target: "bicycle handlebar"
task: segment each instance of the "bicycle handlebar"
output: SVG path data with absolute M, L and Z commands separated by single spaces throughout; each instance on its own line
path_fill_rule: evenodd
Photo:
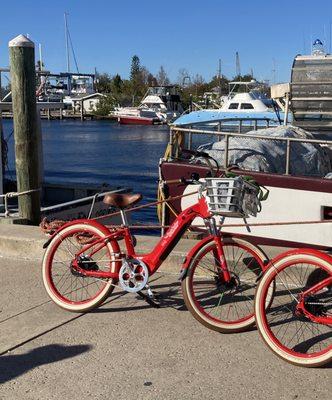
M 182 178 L 172 180 L 164 181 L 164 183 L 169 184 L 187 184 L 187 185 L 191 184 L 198 185 L 202 185 L 202 182 L 199 181 L 200 177 L 200 176 L 197 172 L 193 172 L 190 179 L 185 179 L 187 178 L 181 177 Z

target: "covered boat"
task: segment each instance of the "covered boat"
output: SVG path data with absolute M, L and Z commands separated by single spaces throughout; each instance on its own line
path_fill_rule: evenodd
M 246 133 L 214 132 L 173 127 L 171 131 L 171 139 L 165 155 L 160 164 L 160 199 L 182 195 L 187 195 L 196 190 L 195 185 L 167 184 L 167 181 L 182 178 L 190 179 L 193 173 L 201 179 L 212 176 L 219 176 L 230 170 L 235 174 L 249 176 L 256 180 L 260 185 L 264 185 L 270 192 L 268 200 L 263 204 L 262 210 L 255 218 L 251 217 L 247 220 L 248 224 L 263 224 L 258 226 L 250 226 L 250 233 L 245 226 L 224 228 L 224 231 L 233 235 L 248 236 L 256 243 L 268 245 L 278 245 L 287 247 L 314 246 L 326 249 L 332 248 L 332 222 L 332 204 L 332 179 L 328 179 L 331 168 L 328 150 L 332 143 L 325 140 L 326 152 L 323 147 L 317 145 L 320 141 L 311 137 L 274 137 L 270 135 L 257 135 L 253 132 Z M 242 145 L 236 159 L 233 154 L 239 138 L 247 142 L 250 140 L 265 141 L 283 140 L 283 153 L 278 155 L 278 164 L 283 166 L 283 170 L 273 171 L 251 168 L 252 160 L 249 153 L 256 151 L 247 147 L 247 164 L 239 162 L 245 158 Z M 298 160 L 291 155 L 293 151 L 293 145 L 298 146 L 299 142 L 318 146 L 316 153 L 311 154 L 313 160 L 320 158 L 322 175 L 311 176 L 300 168 L 294 170 L 294 163 Z M 194 141 L 195 134 L 201 139 L 202 135 L 213 137 L 224 140 L 224 153 L 220 160 L 215 160 L 215 154 L 210 155 L 205 151 L 186 151 Z M 198 195 L 192 195 L 171 200 L 168 205 L 159 210 L 159 218 L 164 226 L 172 222 L 177 214 L 196 201 Z M 241 220 L 226 217 L 225 224 L 240 224 Z M 196 220 L 193 225 L 203 225 L 203 221 Z M 307 149 L 306 156 L 310 158 L 311 149 Z M 325 155 L 321 160 L 319 155 L 323 150 Z M 232 144 L 232 138 L 237 138 L 237 142 Z M 234 161 L 238 165 L 231 165 Z

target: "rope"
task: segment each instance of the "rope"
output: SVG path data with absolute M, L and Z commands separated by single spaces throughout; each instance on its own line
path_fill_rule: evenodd
M 50 221 L 45 216 L 39 225 L 43 233 L 48 234 L 52 234 L 57 231 L 60 227 L 64 225 L 67 221 L 63 220 L 56 220 Z M 124 211 L 128 212 L 140 210 L 140 209 L 153 206 L 160 204 L 164 202 L 167 204 L 168 201 L 188 196 L 194 194 L 198 193 L 198 191 L 194 191 L 187 194 L 166 198 L 168 199 L 156 201 L 145 204 L 127 209 Z M 96 217 L 90 219 L 97 220 L 107 218 L 121 214 L 120 210 L 112 213 Z M 116 228 L 121 225 L 109 225 L 108 228 Z
M 50 221 L 45 217 L 44 217 L 39 226 L 41 228 L 42 232 L 46 234 L 50 234 L 50 235 L 54 233 L 65 224 L 67 223 L 67 221 L 61 220 L 56 220 Z M 91 243 L 95 238 L 95 236 L 86 232 L 79 232 L 73 236 L 79 244 L 83 245 Z M 115 231 L 114 227 L 109 226 L 109 227 L 111 231 Z
M 315 224 L 319 224 L 332 223 L 332 219 L 327 221 L 295 221 L 277 222 L 273 223 L 273 222 L 245 224 L 228 224 L 216 225 L 221 228 L 241 227 L 245 227 L 250 226 L 250 227 L 257 226 L 277 226 L 292 225 Z M 171 225 L 157 225 L 153 224 L 149 225 L 141 225 L 128 225 L 132 229 L 154 229 L 169 228 Z M 122 225 L 105 225 L 109 228 L 114 228 L 119 227 Z M 202 228 L 206 228 L 206 225 L 196 225 L 193 227 Z
M 41 189 L 39 188 L 37 189 L 33 189 L 25 191 L 19 192 L 9 192 L 5 194 L 1 195 L 0 196 L 5 198 L 6 197 L 10 198 L 15 197 L 19 197 L 19 196 L 28 194 L 40 191 Z
M 180 195 L 172 197 L 169 197 L 163 200 L 160 200 L 141 205 L 124 210 L 124 211 L 129 212 L 136 211 L 146 207 L 149 207 L 154 206 L 160 204 L 164 202 L 167 204 L 168 201 L 175 200 L 180 198 L 185 197 L 198 193 L 198 191 L 193 191 L 195 192 L 191 192 L 184 195 Z M 122 213 L 118 211 L 113 213 L 112 213 L 92 218 L 92 220 L 96 220 L 108 218 L 112 216 L 119 215 Z
M 43 233 L 48 234 L 52 234 L 58 229 L 66 223 L 66 221 L 62 220 L 55 220 L 51 221 L 44 217 L 39 225 Z
M 174 209 L 168 202 L 165 198 L 164 192 L 160 186 L 158 186 L 158 201 L 162 202 L 160 203 L 165 203 L 166 205 L 176 218 L 178 215 L 178 214 Z M 159 212 L 158 215 L 159 220 L 161 220 L 160 216 L 159 218 Z M 162 200 L 159 200 L 160 199 Z
M 332 220 L 322 221 L 293 221 L 275 222 L 243 224 L 227 224 L 217 225 L 218 227 L 223 228 L 245 227 L 274 226 L 306 225 L 315 224 L 323 224 L 332 223 Z M 43 233 L 48 234 L 52 234 L 63 225 L 69 221 L 57 220 L 49 221 L 45 216 L 39 225 Z M 171 225 L 157 225 L 153 224 L 149 225 L 141 225 L 128 225 L 129 228 L 134 229 L 150 229 L 154 229 L 169 228 Z M 114 225 L 104 225 L 111 230 L 115 230 L 122 225 Z M 206 228 L 206 225 L 195 225 L 195 227 L 200 228 Z M 114 215 L 115 213 L 108 215 Z
M 247 227 L 272 226 L 300 225 L 332 223 L 332 220 L 316 220 L 312 221 L 291 221 L 273 222 L 251 223 L 227 224 L 217 225 L 221 228 Z M 184 195 L 180 195 L 172 197 L 165 198 L 161 190 L 158 197 L 162 199 L 124 210 L 127 212 L 137 211 L 141 209 L 158 205 L 165 203 L 177 218 L 178 215 L 167 202 L 189 196 L 198 193 L 198 191 L 191 192 Z M 42 231 L 47 234 L 52 234 L 68 221 L 58 220 L 49 221 L 45 216 L 39 225 Z M 132 229 L 154 229 L 169 228 L 171 225 L 129 225 L 128 227 Z M 121 210 L 108 214 L 92 218 L 92 220 L 98 220 L 107 218 L 121 214 Z M 79 234 L 77 240 L 80 243 L 85 243 L 84 240 L 88 240 L 87 243 L 93 238 L 85 233 L 85 238 L 80 237 L 83 235 Z M 115 230 L 122 225 L 106 225 L 110 230 Z M 205 225 L 196 225 L 197 228 L 205 227 Z

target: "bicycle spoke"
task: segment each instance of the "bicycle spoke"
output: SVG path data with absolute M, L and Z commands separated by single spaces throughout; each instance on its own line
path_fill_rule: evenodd
M 100 238 L 95 231 L 90 233 L 90 229 L 88 225 L 80 232 L 73 226 L 57 237 L 56 249 L 47 265 L 48 270 L 48 281 L 51 287 L 55 297 L 64 308 L 70 307 L 73 305 L 79 309 L 85 310 L 83 303 L 91 304 L 103 293 L 107 294 L 112 288 L 110 285 L 110 280 L 97 278 L 92 275 L 84 275 L 84 270 L 91 271 L 109 271 L 112 264 L 112 256 L 109 251 L 109 244 L 101 245 Z M 89 236 L 96 241 L 95 245 L 90 239 L 89 243 L 84 243 L 79 238 Z M 78 268 L 73 267 L 77 264 Z
M 217 251 L 215 245 L 211 245 L 211 248 L 203 256 L 196 260 L 192 275 L 192 294 L 199 308 L 200 312 L 211 318 L 215 321 L 224 321 L 230 324 L 252 318 L 253 314 L 253 306 L 257 275 L 257 268 L 261 269 L 260 264 L 247 249 L 238 245 L 235 242 L 230 244 L 223 244 L 223 249 L 225 262 L 225 266 L 229 272 L 231 277 L 231 282 L 224 282 L 224 274 L 221 268 L 221 263 L 216 255 Z
M 321 268 L 314 264 L 301 262 L 292 264 L 280 270 L 276 267 L 271 267 L 275 269 L 275 277 L 274 279 L 276 290 L 272 303 L 269 309 L 265 311 L 268 328 L 278 344 L 293 354 L 301 354 L 310 356 L 325 351 L 332 346 L 332 336 L 331 327 L 323 324 L 318 324 L 296 309 L 301 299 L 301 294 L 325 278 L 327 274 Z M 314 314 L 322 312 L 327 313 L 325 305 L 331 300 L 331 291 L 323 290 L 313 295 L 309 300 L 304 298 L 304 307 Z

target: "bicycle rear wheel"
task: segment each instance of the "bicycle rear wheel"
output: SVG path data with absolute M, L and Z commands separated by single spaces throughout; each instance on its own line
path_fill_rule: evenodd
M 235 238 L 223 238 L 222 243 L 225 259 L 233 281 L 233 285 L 227 286 L 220 281 L 220 264 L 216 257 L 217 252 L 215 243 L 213 239 L 201 247 L 194 256 L 190 263 L 185 277 L 182 282 L 182 290 L 185 303 L 188 309 L 199 322 L 210 329 L 225 333 L 237 332 L 242 331 L 254 324 L 254 297 L 257 280 L 266 265 L 266 256 L 259 248 L 243 240 Z
M 63 229 L 57 233 L 49 245 L 45 253 L 42 263 L 42 276 L 44 285 L 49 296 L 57 305 L 69 311 L 80 312 L 86 312 L 96 307 L 104 301 L 114 289 L 113 283 L 113 279 L 96 278 L 91 276 L 85 276 L 73 268 L 72 263 L 76 258 L 76 254 L 93 242 L 101 238 L 105 237 L 105 233 L 101 230 L 94 226 L 81 223 L 77 223 Z M 116 268 L 114 253 L 118 248 L 116 241 L 111 241 L 101 248 L 100 243 L 94 245 L 81 255 L 79 264 L 82 269 L 100 271 L 108 271 L 115 272 Z
M 308 297 L 304 301 L 305 309 L 315 316 L 322 316 L 331 318 L 331 325 L 316 322 L 298 310 L 297 306 L 301 298 L 301 294 L 324 279 L 332 275 L 332 266 L 327 257 L 316 251 L 297 251 L 286 255 L 272 263 L 261 280 L 257 288 L 255 300 L 255 310 L 257 327 L 264 341 L 274 353 L 283 359 L 293 364 L 308 367 L 319 366 L 332 361 L 332 286 L 328 286 Z M 264 307 L 269 288 L 273 283 L 275 287 L 275 292 L 269 308 Z

